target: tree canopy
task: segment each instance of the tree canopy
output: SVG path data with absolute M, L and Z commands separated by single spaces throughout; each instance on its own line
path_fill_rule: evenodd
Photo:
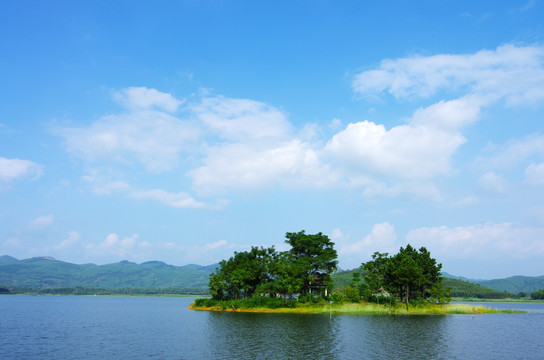
M 311 292 L 312 286 L 323 288 L 332 287 L 331 273 L 336 270 L 337 262 L 337 252 L 333 249 L 334 244 L 327 236 L 320 233 L 312 235 L 301 231 L 297 233 L 286 233 L 286 241 L 292 248 L 287 252 L 277 252 L 274 248 L 252 247 L 249 252 L 235 252 L 234 256 L 226 260 L 222 260 L 215 272 L 210 275 L 209 288 L 213 298 L 219 300 L 225 300 L 258 295 L 266 295 L 274 297 L 278 294 L 284 295 L 298 293 L 305 295 Z
M 280 296 L 285 297 L 293 294 L 310 295 L 308 294 L 330 295 L 333 301 L 342 301 L 359 302 L 362 297 L 372 301 L 375 296 L 378 302 L 381 297 L 389 298 L 389 304 L 396 300 L 404 301 L 408 310 L 410 301 L 432 299 L 440 303 L 449 301 L 449 294 L 442 284 L 441 270 L 442 266 L 431 256 L 429 251 L 422 246 L 418 251 L 410 245 L 401 248 L 397 254 L 391 256 L 387 253 L 374 252 L 371 260 L 362 264 L 361 269 L 365 278 L 361 279 L 359 272 L 353 273 L 351 284 L 345 287 L 343 291 L 337 290 L 331 293 L 333 283 L 331 275 L 337 268 L 337 253 L 331 240 L 321 233 L 309 234 L 301 231 L 294 233 L 286 232 L 285 241 L 291 247 L 289 251 L 278 252 L 274 248 L 252 247 L 250 251 L 236 252 L 227 260 L 222 260 L 215 272 L 210 275 L 209 288 L 214 300 L 228 300 L 261 296 L 274 297 Z
M 442 284 L 442 278 L 440 272 L 442 265 L 437 263 L 435 259 L 431 258 L 430 254 L 426 248 L 422 247 L 418 251 L 408 244 L 405 248 L 401 247 L 399 252 L 391 257 L 386 253 L 374 253 L 371 261 L 362 264 L 362 267 L 365 272 L 365 280 L 371 292 L 379 289 L 383 289 L 392 294 L 405 301 L 407 308 L 411 299 L 420 299 L 424 300 L 430 297 L 435 299 L 440 302 L 448 301 L 448 295 Z

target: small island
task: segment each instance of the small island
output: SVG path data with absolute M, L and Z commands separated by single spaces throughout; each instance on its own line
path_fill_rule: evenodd
M 342 289 L 335 289 L 331 275 L 337 268 L 337 253 L 331 240 L 321 233 L 309 234 L 302 231 L 295 233 L 287 233 L 285 242 L 291 246 L 290 251 L 278 252 L 273 248 L 253 247 L 247 252 L 235 252 L 234 257 L 221 261 L 215 272 L 210 275 L 209 286 L 212 299 L 197 299 L 188 309 L 213 311 L 281 313 L 332 314 L 401 315 L 477 314 L 518 311 L 505 311 L 465 304 L 450 304 L 450 290 L 443 286 L 441 272 L 442 265 L 432 258 L 426 248 L 415 249 L 411 246 L 401 247 L 398 253 L 391 256 L 387 253 L 374 253 L 371 260 L 361 265 L 363 277 L 354 272 L 351 284 Z

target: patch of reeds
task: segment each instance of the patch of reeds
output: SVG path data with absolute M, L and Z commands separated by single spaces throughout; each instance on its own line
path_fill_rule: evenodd
M 225 311 L 246 312 L 281 313 L 329 314 L 370 315 L 434 315 L 467 314 L 471 315 L 491 313 L 518 313 L 522 311 L 508 310 L 498 310 L 485 307 L 480 305 L 460 304 L 434 304 L 430 303 L 414 306 L 410 306 L 408 310 L 401 304 L 390 308 L 387 304 L 380 304 L 363 302 L 359 303 L 325 304 L 300 303 L 294 300 L 288 300 L 269 298 L 250 298 L 236 300 L 220 301 L 209 299 L 197 299 L 189 308 L 195 310 Z

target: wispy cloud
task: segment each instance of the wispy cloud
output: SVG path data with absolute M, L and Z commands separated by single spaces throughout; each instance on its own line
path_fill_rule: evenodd
M 17 159 L 9 159 L 4 157 L 0 157 L 0 185 L 2 182 L 6 183 L 14 181 L 19 179 L 30 178 L 34 180 L 42 176 L 43 174 L 43 166 L 29 160 Z
M 44 215 L 30 221 L 30 225 L 33 227 L 42 227 L 50 225 L 54 222 L 54 218 L 55 218 L 53 214 L 48 214 L 50 215 Z

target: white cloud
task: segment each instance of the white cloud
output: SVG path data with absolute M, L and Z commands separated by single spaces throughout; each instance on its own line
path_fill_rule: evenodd
M 226 204 L 226 200 L 222 199 L 218 199 L 215 204 L 210 204 L 196 200 L 188 194 L 183 192 L 173 193 L 160 189 L 144 190 L 132 187 L 131 185 L 123 181 L 109 181 L 99 174 L 92 173 L 81 178 L 87 183 L 95 194 L 100 195 L 124 194 L 132 198 L 140 200 L 152 200 L 174 208 L 218 209 L 223 208 Z
M 398 250 L 396 243 L 397 237 L 394 226 L 387 222 L 375 224 L 368 235 L 367 235 L 361 240 L 355 242 L 339 241 L 339 246 L 338 250 L 339 258 L 343 264 L 346 264 L 351 267 L 359 266 L 363 262 L 370 259 L 373 253 L 377 251 L 393 253 Z
M 0 157 L 0 182 L 10 182 L 19 179 L 26 178 L 37 179 L 43 175 L 43 166 L 36 163 L 28 160 L 16 159 L 11 159 Z
M 288 135 L 291 130 L 291 126 L 283 112 L 271 106 L 264 103 L 247 99 L 236 99 L 220 96 L 216 97 L 203 99 L 200 105 L 191 107 L 192 112 L 208 127 L 218 134 L 222 138 L 230 140 L 239 140 L 273 138 L 280 138 Z
M 115 233 L 110 233 L 104 241 L 98 244 L 90 243 L 92 244 L 87 244 L 85 248 L 92 253 L 101 255 L 117 257 L 124 259 L 128 256 L 128 257 L 132 257 L 133 252 L 139 247 L 143 247 L 146 245 L 143 243 L 139 243 L 137 240 L 139 236 L 138 234 L 134 234 L 128 237 L 126 237 L 120 240 L 118 235 Z
M 415 111 L 409 123 L 413 126 L 424 126 L 431 129 L 443 130 L 450 132 L 455 132 L 465 126 L 473 123 L 479 118 L 481 108 L 485 103 L 483 100 L 473 96 L 469 96 L 448 101 L 442 100 L 426 108 L 421 108 Z
M 486 259 L 509 258 L 530 258 L 544 255 L 544 229 L 517 226 L 510 223 L 495 224 L 490 222 L 485 224 L 451 228 L 444 226 L 431 228 L 425 227 L 412 230 L 406 235 L 406 241 L 415 246 L 425 246 L 438 258 L 457 258 L 461 259 L 468 258 L 481 260 Z
M 525 175 L 527 182 L 533 185 L 544 185 L 544 163 L 536 164 L 533 163 L 528 166 L 525 171 Z
M 41 216 L 35 219 L 31 220 L 30 224 L 34 227 L 42 227 L 50 225 L 54 222 L 54 215 L 52 214 L 47 215 Z
M 113 93 L 113 98 L 120 104 L 129 109 L 136 110 L 147 110 L 155 108 L 169 112 L 175 112 L 180 105 L 184 102 L 175 98 L 170 94 L 160 92 L 155 89 L 152 89 L 144 87 L 129 87 Z
M 488 172 L 481 176 L 478 180 L 479 186 L 485 190 L 492 192 L 499 193 L 503 193 L 506 189 L 507 183 L 502 174 L 497 174 L 493 172 Z
M 209 243 L 204 246 L 205 250 L 214 250 L 223 247 L 227 246 L 228 244 L 226 240 L 220 240 L 218 241 L 213 243 Z
M 76 231 L 70 231 L 69 234 L 68 238 L 67 238 L 63 240 L 58 244 L 53 247 L 54 250 L 63 250 L 70 247 L 71 246 L 78 242 L 80 238 L 80 234 Z
M 204 161 L 204 166 L 200 167 L 189 172 L 194 181 L 194 187 L 200 192 L 212 193 L 223 191 L 228 188 L 233 189 L 253 189 L 282 184 L 289 186 L 304 184 L 309 184 L 313 186 L 322 186 L 334 182 L 334 175 L 330 173 L 328 166 L 321 163 L 317 153 L 306 143 L 296 139 L 283 143 L 265 142 L 237 143 L 218 147 L 210 148 L 208 152 L 208 156 Z
M 380 177 L 393 182 L 391 186 L 375 181 L 366 186 L 365 196 L 404 194 L 406 188 L 420 192 L 424 187 L 420 180 L 428 181 L 438 176 L 451 175 L 454 171 L 450 160 L 457 150 L 466 140 L 461 131 L 479 119 L 482 109 L 503 100 L 506 105 L 522 105 L 540 103 L 544 98 L 544 47 L 536 46 L 519 47 L 512 45 L 505 45 L 493 51 L 484 50 L 474 54 L 422 56 L 383 60 L 377 69 L 360 72 L 353 79 L 352 88 L 361 95 L 371 97 L 380 96 L 386 92 L 398 99 L 426 98 L 439 94 L 464 95 L 454 100 L 441 100 L 427 107 L 417 109 L 404 125 L 395 126 L 389 129 L 375 122 L 365 121 L 350 124 L 342 131 L 333 136 L 324 149 L 349 177 L 376 179 Z M 513 145 L 498 159 L 497 163 L 507 156 L 518 162 L 521 157 L 527 157 L 537 152 L 544 153 L 544 142 L 539 135 Z M 504 191 L 506 183 L 499 175 L 489 173 L 480 179 L 480 184 L 491 191 Z M 403 183 L 410 180 L 410 187 Z
M 397 59 L 387 59 L 382 61 L 378 69 L 361 72 L 355 76 L 352 85 L 353 89 L 362 95 L 372 97 L 387 92 L 397 98 L 425 98 L 443 90 L 451 92 L 457 90 L 488 97 L 495 100 L 504 99 L 507 104 L 513 105 L 538 102 L 544 100 L 544 47 L 538 46 L 525 46 L 503 45 L 494 50 L 483 50 L 474 54 L 460 55 L 443 54 L 431 56 L 415 56 Z
M 175 193 L 170 193 L 160 189 L 154 189 L 152 190 L 131 190 L 129 196 L 136 199 L 149 199 L 176 208 L 192 208 L 196 209 L 213 208 L 221 208 L 226 205 L 225 201 L 221 200 L 215 205 L 206 204 L 206 203 L 198 201 L 193 198 L 188 194 L 183 192 Z
M 144 165 L 149 172 L 156 173 L 171 170 L 178 165 L 180 152 L 193 147 L 199 136 L 198 130 L 186 122 L 162 112 L 154 111 L 139 111 L 131 113 L 104 117 L 87 128 L 68 128 L 57 131 L 64 138 L 67 151 L 91 162 L 111 162 L 128 164 L 134 160 Z
M 343 166 L 358 172 L 390 176 L 402 179 L 424 179 L 451 173 L 450 157 L 460 145 L 465 142 L 465 138 L 457 133 L 452 133 L 417 125 L 401 125 L 388 130 L 383 126 L 367 121 L 349 124 L 347 128 L 335 135 L 326 145 L 325 151 L 333 155 Z

